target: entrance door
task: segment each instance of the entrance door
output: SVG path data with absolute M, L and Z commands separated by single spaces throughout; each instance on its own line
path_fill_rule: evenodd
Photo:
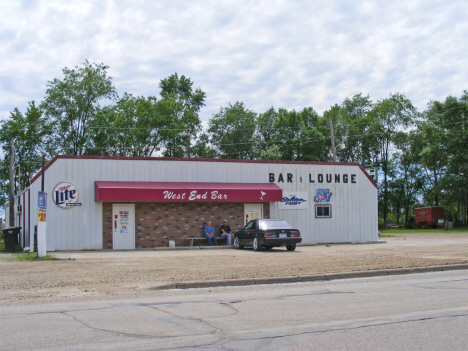
M 244 225 L 245 225 L 251 220 L 263 218 L 263 205 L 261 204 L 244 204 Z
M 135 249 L 135 228 L 134 224 L 135 218 L 134 209 L 134 205 L 125 204 L 120 205 L 113 205 L 113 250 L 130 249 Z

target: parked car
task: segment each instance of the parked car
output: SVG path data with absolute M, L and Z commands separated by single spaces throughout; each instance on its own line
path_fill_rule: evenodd
M 245 227 L 237 231 L 234 235 L 234 247 L 237 249 L 242 249 L 246 246 L 253 246 L 254 251 L 260 251 L 265 248 L 270 249 L 274 247 L 285 246 L 288 251 L 294 251 L 296 247 L 296 244 L 302 241 L 301 235 L 299 229 L 293 229 L 291 225 L 285 221 L 280 219 L 258 219 L 249 221 Z

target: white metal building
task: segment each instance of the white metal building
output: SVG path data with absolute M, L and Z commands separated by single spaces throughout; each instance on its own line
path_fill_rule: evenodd
M 47 194 L 46 223 L 46 251 L 64 250 L 138 249 L 168 246 L 171 240 L 178 246 L 188 246 L 190 237 L 202 236 L 202 228 L 211 220 L 216 230 L 226 218 L 233 229 L 241 228 L 248 220 L 259 217 L 284 219 L 300 230 L 303 238 L 302 244 L 333 243 L 362 243 L 378 241 L 378 203 L 376 185 L 359 164 L 270 161 L 148 158 L 87 156 L 56 156 L 45 167 L 44 190 Z M 41 186 L 41 172 L 31 180 L 30 186 L 15 198 L 16 225 L 21 227 L 21 245 L 33 247 L 34 229 L 40 219 L 38 203 Z

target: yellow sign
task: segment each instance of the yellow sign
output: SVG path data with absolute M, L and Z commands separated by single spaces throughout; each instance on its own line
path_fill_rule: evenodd
M 46 222 L 46 213 L 44 212 L 38 212 L 38 222 Z

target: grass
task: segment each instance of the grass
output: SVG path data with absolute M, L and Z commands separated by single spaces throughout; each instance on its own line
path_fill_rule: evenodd
M 53 256 L 48 254 L 42 257 L 38 257 L 36 252 L 29 253 L 25 252 L 21 253 L 17 253 L 9 260 L 14 261 L 25 261 L 44 260 L 54 260 L 58 259 Z
M 58 259 L 51 255 L 47 254 L 46 255 L 42 257 L 38 257 L 36 252 L 29 253 L 27 252 L 19 252 L 21 253 L 16 253 L 15 252 L 13 256 L 8 256 L 4 258 L 7 261 L 27 261 L 48 260 L 55 260 Z
M 400 234 L 405 233 L 403 234 L 420 233 L 434 233 L 443 234 L 460 233 L 464 233 L 468 234 L 468 228 L 454 228 L 456 229 L 450 231 L 446 231 L 442 229 L 423 229 L 419 228 L 413 229 L 409 229 L 401 228 L 403 229 L 398 229 L 380 230 L 381 235 L 382 234 Z
M 378 237 L 397 237 L 394 235 L 386 234 L 382 235 L 382 234 Z
M 57 259 L 53 256 L 48 254 L 42 257 L 37 257 L 37 252 L 27 253 L 29 252 L 20 252 L 22 253 L 17 253 L 12 257 L 8 257 L 7 260 L 12 261 L 23 261 L 44 260 L 54 260 Z M 1 238 L 0 241 L 0 252 L 6 252 L 3 238 Z

